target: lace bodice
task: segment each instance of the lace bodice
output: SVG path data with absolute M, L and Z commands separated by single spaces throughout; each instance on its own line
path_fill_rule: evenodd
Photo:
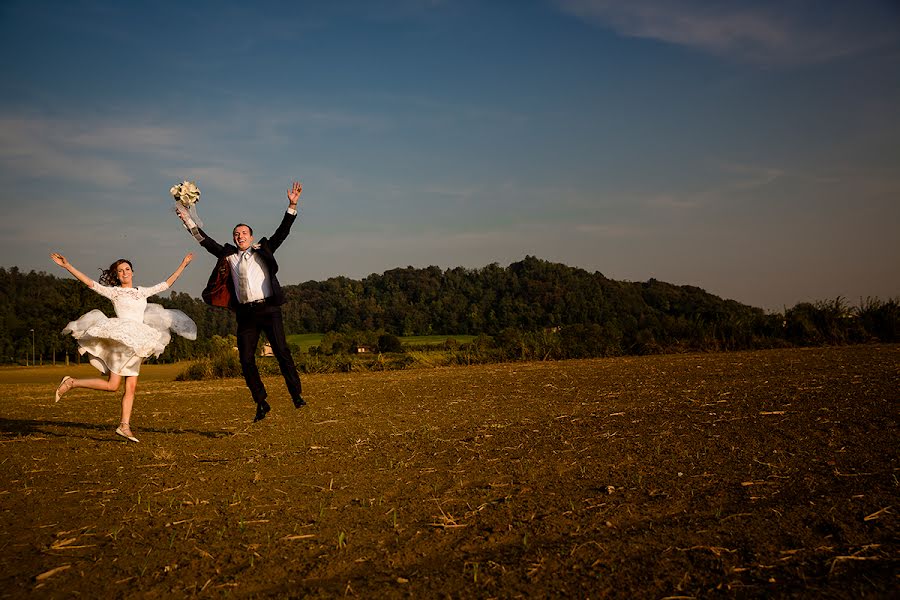
M 128 288 L 104 286 L 92 280 L 92 289 L 99 294 L 111 300 L 117 317 L 123 319 L 143 323 L 145 310 L 147 306 L 147 298 L 168 289 L 168 285 L 165 281 L 151 287 L 144 287 Z

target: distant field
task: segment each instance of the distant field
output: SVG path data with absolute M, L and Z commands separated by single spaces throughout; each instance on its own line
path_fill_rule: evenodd
M 294 334 L 286 336 L 287 340 L 289 344 L 295 344 L 300 346 L 303 352 L 308 352 L 310 347 L 319 345 L 323 335 L 319 333 L 309 333 L 307 334 Z
M 401 336 L 400 339 L 403 344 L 412 345 L 439 344 L 444 342 L 449 339 L 453 339 L 460 343 L 468 343 L 477 337 L 473 335 L 431 335 L 429 336 Z
M 47 385 L 48 397 L 52 397 L 56 386 L 64 375 L 80 378 L 95 378 L 101 376 L 98 370 L 88 363 L 72 364 L 66 367 L 61 361 L 57 366 L 46 365 L 35 367 L 9 366 L 0 367 L 0 384 L 36 384 Z M 164 364 L 143 364 L 140 370 L 139 385 L 154 381 L 174 381 L 175 378 L 191 361 L 183 361 L 178 363 Z
M 461 343 L 468 343 L 476 337 L 472 335 L 430 335 L 428 336 L 401 336 L 400 339 L 403 344 L 410 345 L 414 345 L 437 344 L 442 343 L 451 338 Z M 308 334 L 295 334 L 287 336 L 288 342 L 299 345 L 303 352 L 308 352 L 310 347 L 319 345 L 323 336 L 321 333 L 310 333 Z

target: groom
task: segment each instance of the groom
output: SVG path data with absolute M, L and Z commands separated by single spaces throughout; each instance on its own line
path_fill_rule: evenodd
M 256 364 L 255 352 L 261 331 L 266 334 L 296 408 L 306 405 L 301 395 L 301 383 L 285 337 L 281 307 L 285 301 L 284 294 L 276 276 L 278 268 L 274 253 L 286 238 L 297 215 L 297 206 L 302 190 L 302 183 L 295 181 L 287 193 L 289 204 L 280 224 L 271 238 L 264 237 L 254 245 L 253 229 L 242 223 L 233 228 L 233 244 L 220 245 L 197 226 L 186 211 L 179 208 L 178 214 L 187 229 L 204 248 L 219 259 L 203 294 L 204 301 L 213 305 L 227 306 L 237 314 L 237 339 L 240 363 L 246 383 L 257 405 L 254 422 L 262 420 L 272 407 L 266 402 L 267 394 Z

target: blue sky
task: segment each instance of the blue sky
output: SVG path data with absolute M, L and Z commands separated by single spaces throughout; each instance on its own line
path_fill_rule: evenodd
M 892 1 L 767 1 L 743 2 L 556 0 L 495 1 L 427 0 L 304 2 L 60 2 L 4 0 L 0 5 L 0 204 L 0 265 L 69 276 L 49 261 L 48 252 L 58 250 L 89 275 L 120 256 L 134 260 L 137 282 L 150 285 L 168 276 L 188 250 L 198 255 L 175 289 L 198 296 L 214 262 L 184 231 L 171 210 L 170 185 L 194 179 L 203 193 L 198 209 L 208 232 L 223 243 L 237 221 L 249 222 L 259 237 L 273 232 L 287 203 L 285 191 L 294 177 L 304 182 L 301 219 L 278 254 L 284 284 L 342 275 L 356 278 L 398 267 L 506 265 L 530 255 L 637 282 L 651 278 L 701 287 L 715 294 L 775 311 L 802 301 L 900 297 L 900 11 Z

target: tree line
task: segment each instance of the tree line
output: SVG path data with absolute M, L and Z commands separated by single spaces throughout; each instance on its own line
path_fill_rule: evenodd
M 93 309 L 99 309 L 110 317 L 114 316 L 112 303 L 73 278 L 61 278 L 41 272 L 22 273 L 16 266 L 9 269 L 0 268 L 0 363 L 30 363 L 33 351 L 35 359 L 43 364 L 64 361 L 67 355 L 70 361 L 78 361 L 76 344 L 72 336 L 61 334 L 62 329 L 71 321 Z M 169 295 L 152 297 L 149 301 L 161 304 L 168 308 L 178 308 L 187 314 L 198 324 L 198 340 L 190 341 L 175 335 L 160 360 L 166 362 L 200 356 L 210 351 L 211 337 L 216 334 L 224 335 L 235 331 L 234 317 L 226 311 L 210 310 L 202 301 L 187 294 L 172 291 Z
M 530 357 L 527 347 L 556 347 L 563 341 L 565 349 L 557 357 L 622 355 L 694 350 L 737 350 L 792 345 L 800 346 L 900 340 L 900 306 L 897 299 L 866 299 L 854 307 L 842 299 L 801 303 L 778 314 L 715 296 L 695 286 L 679 286 L 651 279 L 645 282 L 615 281 L 604 275 L 529 256 L 504 268 L 496 263 L 478 269 L 398 268 L 358 280 L 342 277 L 285 286 L 286 303 L 283 310 L 287 333 L 339 333 L 360 337 L 363 331 L 375 336 L 444 335 L 478 335 L 505 349 L 521 347 L 520 357 Z M 112 317 L 112 305 L 77 281 L 37 272 L 24 273 L 15 268 L 0 268 L 0 362 L 23 363 L 31 356 L 33 338 L 35 356 L 49 363 L 53 355 L 75 357 L 76 347 L 71 337 L 59 334 L 69 321 L 96 307 Z M 186 293 L 173 292 L 151 301 L 186 312 L 198 324 L 198 340 L 192 342 L 176 336 L 159 360 L 168 361 L 207 355 L 213 347 L 213 336 L 225 337 L 235 332 L 234 316 L 226 310 L 211 308 Z

